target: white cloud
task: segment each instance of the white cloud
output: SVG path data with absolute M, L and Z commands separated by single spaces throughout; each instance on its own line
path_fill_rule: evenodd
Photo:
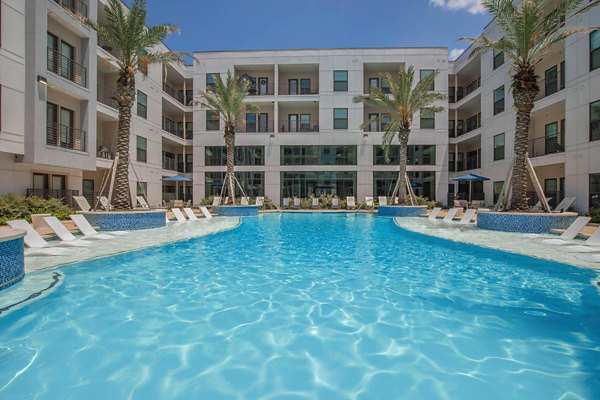
M 484 13 L 485 9 L 483 8 L 481 0 L 430 0 L 430 4 L 446 9 L 455 11 L 456 10 L 462 10 L 466 9 L 469 13 L 473 14 L 477 14 Z
M 466 49 L 459 48 L 455 48 L 451 50 L 449 54 L 449 60 L 453 61 L 457 59 L 465 50 Z

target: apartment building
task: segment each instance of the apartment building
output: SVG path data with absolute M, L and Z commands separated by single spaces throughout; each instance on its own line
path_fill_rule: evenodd
M 260 113 L 240 115 L 236 134 L 238 178 L 249 196 L 267 196 L 278 204 L 283 197 L 331 194 L 343 197 L 352 195 L 362 199 L 367 196 L 392 194 L 398 175 L 398 143 L 394 147 L 387 162 L 381 149 L 384 124 L 372 124 L 362 129 L 363 123 L 373 117 L 385 114 L 385 110 L 353 102 L 353 96 L 368 93 L 370 87 L 388 88 L 388 83 L 380 77 L 384 71 L 396 75 L 402 65 L 413 65 L 417 79 L 438 69 L 439 74 L 432 89 L 447 94 L 448 53 L 446 48 L 396 48 L 392 49 L 335 49 L 207 52 L 194 54 L 199 61 L 195 64 L 193 77 L 195 89 L 206 90 L 214 81 L 215 73 L 223 76 L 230 71 L 251 82 L 251 89 L 246 101 L 260 106 Z M 418 114 L 411 128 L 408 173 L 417 194 L 445 201 L 448 185 L 448 140 L 447 127 L 448 115 L 446 111 L 434 115 Z M 222 124 L 214 114 L 198 105 L 194 109 L 194 122 L 197 134 L 194 138 L 194 198 L 220 194 L 225 172 L 225 153 Z
M 117 65 L 113 49 L 99 41 L 95 32 L 81 23 L 84 18 L 104 21 L 104 0 L 2 0 L 0 10 L 1 19 L 0 66 L 1 103 L 0 126 L 0 192 L 26 194 L 63 198 L 68 202 L 77 194 L 85 195 L 92 204 L 102 189 L 102 184 L 111 168 L 116 150 L 117 112 L 115 100 Z M 191 176 L 192 126 L 191 92 L 192 88 L 191 73 L 183 65 L 152 65 L 147 76 L 138 75 L 136 81 L 138 91 L 132 117 L 131 163 L 130 179 L 132 195 L 145 193 L 151 204 L 158 204 L 165 198 L 174 198 L 176 189 L 173 183 L 162 183 L 161 178 L 179 174 Z M 191 186 L 179 195 L 191 196 Z M 109 193 L 106 186 L 102 194 Z
M 600 203 L 600 31 L 573 36 L 555 45 L 550 53 L 535 69 L 540 79 L 540 92 L 536 99 L 532 115 L 529 142 L 529 157 L 552 207 L 566 196 L 576 196 L 575 208 L 582 211 Z M 487 53 L 473 57 L 470 47 L 451 66 L 448 78 L 449 96 L 449 146 L 448 161 L 451 178 L 470 172 L 490 178 L 489 182 L 474 182 L 474 198 L 484 199 L 487 205 L 496 202 L 512 163 L 516 115 L 512 105 L 511 66 L 502 53 Z M 600 6 L 589 11 L 566 19 L 565 24 L 573 26 L 598 26 L 600 21 Z M 449 187 L 449 199 L 465 196 L 468 191 L 468 183 L 458 184 L 451 181 Z M 504 34 L 493 21 L 485 28 L 484 35 L 499 39 Z M 530 181 L 529 196 L 531 205 L 538 201 Z M 548 13 L 558 5 L 558 0 L 548 1 L 546 9 Z

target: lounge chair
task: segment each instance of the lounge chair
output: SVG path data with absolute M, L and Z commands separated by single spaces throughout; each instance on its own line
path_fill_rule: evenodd
M 320 206 L 319 202 L 319 198 L 317 197 L 313 197 L 312 199 L 312 203 L 311 207 L 314 209 L 318 209 Z
M 347 196 L 346 199 L 347 205 L 347 209 L 349 210 L 353 210 L 357 208 L 354 196 Z
M 600 252 L 600 227 L 594 233 L 580 245 L 570 246 L 566 247 L 565 250 L 572 253 L 583 253 Z
M 469 208 L 475 209 L 479 209 L 479 208 L 483 207 L 484 204 L 483 201 L 479 200 L 475 200 L 471 201 Z
M 264 207 L 264 199 L 266 199 L 262 196 L 257 196 L 259 197 L 256 197 L 255 205 L 259 206 L 260 208 Z
M 433 220 L 437 219 L 437 217 L 442 208 L 439 207 L 437 207 L 433 209 L 431 213 L 428 217 L 428 219 Z
M 198 207 L 204 216 L 206 220 L 209 220 L 213 218 L 213 217 L 209 211 L 208 211 L 207 207 L 203 206 Z
M 332 206 L 331 204 L 332 209 L 338 209 L 340 208 L 339 199 L 337 196 L 332 198 Z
M 443 221 L 448 222 L 452 222 L 458 211 L 462 209 L 463 208 L 458 207 L 454 207 L 454 208 L 449 209 L 443 219 Z
M 72 220 L 80 231 L 86 238 L 101 239 L 113 239 L 114 236 L 106 234 L 101 234 L 97 232 L 87 220 L 84 215 L 79 214 L 70 215 L 71 220 Z
M 385 196 L 378 196 L 378 202 L 380 206 L 387 206 L 388 204 L 387 197 Z
M 394 197 L 394 205 L 397 204 L 399 204 L 399 197 Z
M 461 224 L 467 224 L 471 223 L 471 221 L 474 215 L 475 215 L 476 209 L 472 208 L 466 210 L 458 223 Z
M 532 210 L 540 210 L 542 209 L 541 202 L 542 201 L 538 201 L 532 208 Z M 547 203 L 548 202 L 552 200 L 551 196 L 550 198 L 546 198 Z
M 103 196 L 100 196 L 99 199 L 100 204 L 102 209 L 103 209 L 106 211 L 110 211 L 112 208 L 110 202 L 107 197 Z
M 91 207 L 89 203 L 85 197 L 83 196 L 73 196 L 73 198 L 77 204 L 81 211 L 90 211 L 91 209 Z
M 249 205 L 249 198 L 247 197 L 241 197 L 241 205 L 245 206 Z
M 177 222 L 184 222 L 188 221 L 183 214 L 179 208 L 172 208 L 171 210 L 175 216 L 177 220 Z
M 185 207 L 187 208 L 183 208 L 183 210 L 191 222 L 192 221 L 198 220 L 198 219 L 194 212 L 191 208 Z
M 292 209 L 300 209 L 301 205 L 301 198 L 297 197 L 295 197 L 293 201 Z
M 136 199 L 140 209 L 150 209 L 150 207 L 148 203 L 146 201 L 144 197 L 140 196 L 136 196 Z
M 554 245 L 563 245 L 576 244 L 572 240 L 576 238 L 579 233 L 587 224 L 591 219 L 590 217 L 578 217 L 558 238 L 554 239 L 546 239 L 541 241 L 544 243 Z
M 12 228 L 24 230 L 26 233 L 24 240 L 25 245 L 30 248 L 35 250 L 26 254 L 30 255 L 64 255 L 73 253 L 69 250 L 64 248 L 55 248 L 57 247 L 45 248 L 51 245 L 25 220 L 13 220 L 6 223 Z
M 286 209 L 290 207 L 290 198 L 288 197 L 284 197 L 286 198 L 283 198 L 282 204 L 282 208 L 284 208 Z
M 79 247 L 86 247 L 90 245 L 90 243 L 77 238 L 54 216 L 49 216 L 43 218 L 45 222 L 56 235 L 64 242 L 69 242 L 69 245 Z
M 453 204 L 454 208 L 462 208 L 461 204 L 459 200 L 455 199 L 454 201 L 453 199 Z
M 371 197 L 367 196 L 366 198 L 365 196 L 366 207 L 373 209 L 374 207 L 374 201 L 373 197 Z
M 229 198 L 227 195 L 224 200 L 223 204 L 225 204 L 225 205 L 229 203 Z
M 212 207 L 219 206 L 221 202 L 221 197 L 216 196 L 214 197 L 213 198 Z
M 552 212 L 555 213 L 560 213 L 568 210 L 574 202 L 576 199 L 576 197 L 565 197 L 556 207 Z

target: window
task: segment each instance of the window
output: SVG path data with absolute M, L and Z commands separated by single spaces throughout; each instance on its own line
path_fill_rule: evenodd
M 391 93 L 389 85 L 389 82 L 385 79 L 382 78 L 381 81 L 381 88 L 382 92 L 386 94 L 390 94 Z
M 147 162 L 147 139 L 143 137 L 139 136 L 137 136 L 136 147 L 137 152 L 136 153 L 137 155 L 136 160 L 140 162 Z
M 146 197 L 147 195 L 147 182 L 139 181 L 137 181 L 136 190 L 136 196 L 142 196 Z
M 239 166 L 249 166 L 264 165 L 264 146 L 235 146 L 235 164 Z M 223 146 L 205 146 L 205 166 L 226 166 L 226 148 Z M 191 158 L 188 162 L 192 162 Z M 191 171 L 190 167 L 187 171 Z
M 424 69 L 426 70 L 420 70 L 420 80 L 424 80 L 429 78 L 433 76 L 434 74 L 434 70 L 428 69 Z M 434 80 L 432 80 L 430 84 L 427 88 L 427 90 L 433 91 L 435 86 L 434 84 Z
M 301 79 L 300 82 L 300 93 L 303 94 L 311 94 L 311 80 L 309 79 Z
M 504 185 L 504 181 L 495 181 L 497 182 L 493 182 L 493 201 L 495 205 L 498 201 Z
M 505 107 L 504 101 L 505 97 L 504 90 L 504 86 L 502 86 L 493 91 L 494 106 L 494 115 L 498 114 L 504 111 Z
M 346 108 L 334 108 L 334 129 L 348 129 L 348 109 Z
M 494 153 L 494 161 L 501 160 L 505 159 L 505 135 L 506 134 L 502 133 L 501 134 L 495 135 L 493 139 Z
M 147 95 L 139 90 L 137 92 L 137 115 L 144 118 L 147 118 Z
M 545 71 L 545 82 L 544 91 L 545 97 L 555 93 L 559 91 L 558 66 L 556 65 Z
M 281 146 L 281 165 L 357 165 L 357 146 L 327 146 L 309 145 L 307 146 Z
M 207 110 L 206 113 L 206 130 L 209 131 L 213 131 L 217 130 L 217 132 L 220 128 L 220 123 L 219 114 L 216 112 L 211 110 Z
M 590 33 L 590 70 L 594 70 L 600 67 L 600 30 L 596 30 Z
M 478 149 L 467 152 L 466 167 L 467 170 L 481 168 L 481 149 Z
M 334 91 L 348 91 L 348 71 L 334 71 Z
M 409 171 L 408 175 L 412 188 L 416 195 L 425 197 L 431 200 L 435 200 L 435 172 L 413 171 Z M 398 171 L 375 171 L 373 174 L 373 192 L 374 196 L 391 196 L 398 181 Z
M 206 88 L 207 90 L 215 87 L 216 84 L 215 79 L 215 75 L 217 74 L 211 73 L 207 73 L 206 76 Z
M 496 69 L 504 63 L 504 54 L 502 51 L 494 50 L 493 53 L 493 67 L 494 71 Z
M 600 207 L 600 174 L 589 174 L 589 207 Z
M 420 128 L 423 129 L 434 129 L 435 127 L 435 113 L 430 109 L 421 109 L 420 112 Z
M 260 196 L 264 196 L 264 171 L 254 171 L 252 172 L 235 172 L 235 176 L 236 178 L 244 189 L 246 196 L 253 197 Z M 225 172 L 205 172 L 205 196 L 219 196 L 221 192 L 225 176 Z M 236 187 L 236 196 L 242 196 L 241 190 L 237 184 Z
M 318 171 L 308 172 L 303 171 L 299 172 L 281 172 L 281 198 L 294 196 L 304 198 L 308 197 L 312 195 L 318 196 L 327 194 L 336 195 L 343 198 L 356 195 L 356 172 L 340 171 L 335 172 L 323 171 Z
M 590 141 L 600 140 L 600 100 L 590 103 Z
M 435 145 L 409 145 L 407 151 L 408 165 L 435 165 Z M 385 159 L 385 152 L 380 145 L 373 146 L 373 165 L 398 165 L 399 161 L 400 145 L 392 145 L 389 149 L 388 160 Z
M 246 116 L 246 132 L 256 132 L 257 130 L 257 115 L 253 113 L 247 113 Z

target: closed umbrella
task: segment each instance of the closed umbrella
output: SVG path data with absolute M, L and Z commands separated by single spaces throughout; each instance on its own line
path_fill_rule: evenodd
M 472 193 L 472 182 L 475 181 L 486 181 L 490 180 L 489 178 L 481 176 L 471 173 L 465 175 L 452 178 L 451 179 L 451 180 L 461 182 L 469 182 L 469 202 L 471 201 Z

